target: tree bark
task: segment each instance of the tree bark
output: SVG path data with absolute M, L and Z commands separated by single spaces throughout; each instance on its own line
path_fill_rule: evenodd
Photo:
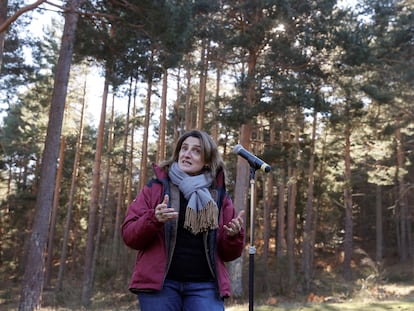
M 25 265 L 25 269 L 19 306 L 19 310 L 23 311 L 36 309 L 40 309 L 40 301 L 43 285 L 43 269 L 46 243 L 48 234 L 50 215 L 53 197 L 54 187 L 49 187 L 55 183 L 56 173 L 56 165 L 59 151 L 60 139 L 61 134 L 70 68 L 72 63 L 73 48 L 78 18 L 79 17 L 76 13 L 72 13 L 80 6 L 82 0 L 71 0 L 68 4 L 69 9 L 65 17 L 65 22 L 58 62 L 56 68 L 55 79 L 46 138 L 42 159 L 39 188 L 35 206 L 35 215 Z
M 294 162 L 297 160 L 297 150 L 299 150 L 299 128 L 297 124 L 296 127 L 295 142 L 292 144 L 296 147 L 291 149 L 289 160 L 289 165 L 288 172 L 289 170 L 288 194 L 287 217 L 286 240 L 287 242 L 287 260 L 289 293 L 293 290 L 296 278 L 295 273 L 295 239 L 296 219 L 295 215 L 296 207 L 297 187 L 298 173 L 298 169 Z
M 276 257 L 280 259 L 284 257 L 286 248 L 285 231 L 285 218 L 286 214 L 285 205 L 285 179 L 286 171 L 284 167 L 285 163 L 282 163 L 279 170 L 278 185 L 277 184 L 278 190 L 277 217 L 277 228 L 276 237 L 277 235 L 276 244 Z M 284 134 L 282 129 L 280 140 L 281 144 L 285 143 L 284 142 Z
M 193 126 L 192 113 L 192 109 L 191 98 L 192 100 L 191 91 L 191 82 L 192 78 L 191 67 L 188 59 L 186 74 L 187 85 L 186 89 L 185 106 L 185 120 L 184 118 L 185 126 L 184 130 L 190 130 Z
M 211 135 L 214 140 L 214 141 L 218 142 L 219 136 L 219 126 L 217 121 L 216 123 L 220 109 L 220 91 L 221 75 L 222 73 L 220 64 L 217 64 L 216 79 L 216 84 L 214 100 L 214 108 L 212 112 L 212 119 L 214 123 L 213 123 L 211 131 Z
M 406 187 L 403 174 L 401 172 L 403 171 L 405 158 L 404 155 L 404 150 L 403 135 L 398 127 L 396 131 L 397 151 L 396 150 L 397 160 L 397 175 L 398 189 L 397 200 L 396 204 L 398 224 L 397 229 L 399 228 L 399 234 L 397 235 L 399 238 L 399 251 L 400 261 L 405 262 L 408 258 L 408 239 L 407 220 L 408 214 L 406 200 Z
M 108 137 L 107 150 L 108 148 L 107 156 L 107 160 L 104 178 L 102 195 L 100 199 L 101 201 L 101 207 L 99 211 L 98 220 L 96 239 L 93 255 L 92 276 L 96 275 L 95 274 L 97 261 L 98 259 L 101 239 L 105 217 L 105 213 L 108 203 L 108 196 L 111 172 L 111 167 L 113 150 L 114 130 L 114 119 L 115 111 L 114 113 L 115 99 L 115 94 L 112 94 L 112 103 L 111 114 L 109 124 Z M 112 261 L 111 263 L 113 266 L 114 264 Z
M 54 195 L 52 209 L 52 213 L 51 217 L 49 233 L 47 247 L 47 257 L 45 267 L 45 277 L 44 286 L 50 286 L 51 276 L 52 264 L 54 244 L 56 224 L 57 214 L 58 209 L 62 177 L 64 162 L 65 136 L 62 136 L 60 145 L 59 158 L 59 165 L 55 185 Z
M 249 206 L 247 203 L 247 197 L 249 186 L 249 181 L 250 171 L 248 162 L 241 157 L 237 157 L 237 164 L 235 190 L 235 202 L 236 212 L 245 209 Z M 248 54 L 247 65 L 246 89 L 241 90 L 245 92 L 246 102 L 249 107 L 253 107 L 255 103 L 255 97 L 256 82 L 255 77 L 258 54 L 257 50 L 251 49 Z M 239 298 L 242 294 L 242 270 L 241 270 L 243 258 L 241 257 L 236 260 L 235 265 L 231 267 L 232 272 L 231 277 L 231 281 L 234 295 Z M 245 123 L 240 126 L 239 135 L 240 141 L 239 143 L 244 147 L 249 149 L 253 129 L 251 123 Z M 255 241 L 250 241 L 251 245 Z M 248 214 L 246 209 L 245 215 Z M 254 232 L 249 234 L 254 234 Z
M 128 165 L 130 174 L 129 173 L 128 180 L 128 185 L 126 202 L 128 203 L 132 201 L 133 181 L 133 177 L 132 173 L 134 169 L 134 147 L 135 149 L 134 143 L 136 115 L 136 101 L 137 95 L 138 81 L 139 80 L 135 79 L 134 90 L 133 100 L 132 117 L 133 122 L 130 129 L 130 148 Z
M 200 74 L 199 97 L 197 109 L 197 120 L 196 127 L 199 129 L 203 129 L 204 122 L 205 108 L 207 81 L 208 64 L 209 44 L 209 39 L 203 39 L 201 45 Z
M 139 190 L 143 188 L 146 183 L 147 179 L 147 175 L 148 143 L 148 135 L 150 119 L 151 110 L 151 106 L 152 86 L 153 85 L 152 78 L 152 73 L 147 78 L 147 87 L 146 106 L 145 110 L 144 129 L 142 145 L 142 153 L 140 169 L 140 186 Z M 150 51 L 151 57 L 150 55 L 149 66 L 150 67 L 153 65 L 154 59 L 153 51 Z
M 350 137 L 351 133 L 350 126 L 349 114 L 347 112 L 347 119 L 345 127 L 345 165 L 344 178 L 345 176 L 344 192 L 345 226 L 344 249 L 344 260 L 343 264 L 344 272 L 344 277 L 347 281 L 352 279 L 352 273 L 351 264 L 353 248 L 353 209 L 351 175 L 351 162 Z
M 70 230 L 70 226 L 72 218 L 72 214 L 75 198 L 76 190 L 76 186 L 78 178 L 79 169 L 79 165 L 82 147 L 84 124 L 85 113 L 86 107 L 86 82 L 85 80 L 83 98 L 80 121 L 79 127 L 79 131 L 76 144 L 75 159 L 74 159 L 71 182 L 70 190 L 69 195 L 69 200 L 67 208 L 65 227 L 59 266 L 57 281 L 57 287 L 59 290 L 62 289 L 63 279 L 63 275 L 66 264 L 67 249 L 69 238 Z
M 249 192 L 249 177 L 250 173 L 249 166 L 248 162 L 240 157 L 238 157 L 237 162 L 237 177 L 235 187 L 234 201 L 234 205 L 236 210 L 237 215 L 241 210 L 245 210 L 245 214 L 249 214 L 249 204 L 247 204 L 247 200 Z M 229 268 L 233 293 L 234 297 L 241 297 L 243 292 L 242 281 L 242 267 L 243 261 L 242 257 L 240 257 L 231 263 Z M 247 125 L 242 125 L 240 132 L 241 145 L 245 146 L 249 146 L 250 139 L 251 133 L 251 126 Z M 248 221 L 244 221 L 245 224 L 246 230 L 248 226 Z
M 382 199 L 382 189 L 381 185 L 376 185 L 376 260 L 377 264 L 382 264 L 383 250 L 383 226 Z
M 7 19 L 8 4 L 8 0 L 0 0 L 0 25 L 2 25 Z M 4 52 L 4 47 L 6 32 L 6 30 L 5 30 L 1 32 L 0 33 L 0 72 L 1 72 L 3 56 Z
M 166 134 L 166 127 L 167 105 L 167 100 L 168 78 L 168 70 L 164 69 L 162 88 L 161 106 L 160 111 L 160 120 L 159 133 L 158 148 L 156 158 L 156 162 L 158 163 L 164 160 L 166 155 L 166 148 L 165 144 Z
M 119 182 L 118 194 L 115 219 L 113 240 L 112 257 L 112 265 L 116 268 L 118 265 L 118 259 L 120 239 L 120 235 L 121 217 L 123 217 L 122 212 L 125 208 L 125 178 L 127 166 L 128 140 L 129 136 L 130 116 L 130 109 L 132 98 L 132 79 L 131 77 L 129 88 L 129 98 L 128 100 L 126 116 L 124 128 L 123 146 L 122 157 L 120 183 Z
M 100 119 L 98 130 L 93 171 L 92 182 L 92 188 L 90 202 L 88 221 L 87 240 L 85 254 L 85 260 L 81 302 L 83 307 L 88 308 L 89 306 L 92 293 L 93 283 L 93 264 L 94 266 L 93 256 L 94 252 L 97 220 L 97 213 L 99 206 L 100 175 L 102 155 L 104 139 L 104 134 L 106 114 L 107 100 L 109 89 L 109 78 L 112 72 L 110 68 L 107 68 L 105 78 Z
M 314 173 L 315 151 L 316 130 L 317 122 L 317 114 L 316 109 L 313 114 L 312 132 L 311 143 L 311 151 L 309 163 L 308 176 L 307 198 L 306 205 L 305 222 L 303 248 L 302 268 L 304 275 L 304 279 L 306 292 L 310 290 L 311 280 L 311 270 L 312 264 L 311 257 L 311 252 L 313 252 L 312 236 L 313 236 L 312 230 L 313 216 L 314 184 Z
M 178 68 L 177 77 L 177 82 L 176 89 L 177 89 L 175 102 L 174 105 L 174 122 L 173 137 L 173 141 L 177 141 L 179 137 L 179 128 L 182 127 L 180 118 L 180 110 L 181 90 L 181 67 Z

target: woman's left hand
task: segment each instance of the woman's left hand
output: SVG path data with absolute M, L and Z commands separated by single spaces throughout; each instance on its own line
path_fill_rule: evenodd
M 242 210 L 238 215 L 238 216 L 230 221 L 227 225 L 223 225 L 223 227 L 227 233 L 228 236 L 234 236 L 240 233 L 241 229 L 243 228 L 243 224 L 244 210 Z

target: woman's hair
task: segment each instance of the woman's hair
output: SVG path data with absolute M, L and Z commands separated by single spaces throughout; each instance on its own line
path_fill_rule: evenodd
M 189 137 L 194 137 L 200 139 L 202 158 L 205 164 L 205 170 L 211 173 L 214 181 L 218 172 L 225 169 L 224 161 L 219 153 L 216 143 L 214 141 L 206 132 L 198 130 L 190 130 L 192 131 L 185 132 L 178 140 L 172 154 L 171 158 L 161 163 L 159 167 L 165 168 L 170 166 L 173 162 L 177 162 L 182 145 L 185 139 Z

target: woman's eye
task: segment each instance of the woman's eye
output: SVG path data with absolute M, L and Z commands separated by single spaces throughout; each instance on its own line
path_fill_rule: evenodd
M 201 156 L 201 149 L 197 148 L 190 148 L 187 146 L 182 146 L 180 150 L 180 152 L 185 153 L 189 151 L 191 154 L 199 156 L 200 154 Z

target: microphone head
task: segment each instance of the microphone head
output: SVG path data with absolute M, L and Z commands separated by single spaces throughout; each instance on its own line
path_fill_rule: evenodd
M 235 154 L 239 154 L 239 152 L 244 148 L 239 144 L 238 144 L 234 146 L 233 151 Z

